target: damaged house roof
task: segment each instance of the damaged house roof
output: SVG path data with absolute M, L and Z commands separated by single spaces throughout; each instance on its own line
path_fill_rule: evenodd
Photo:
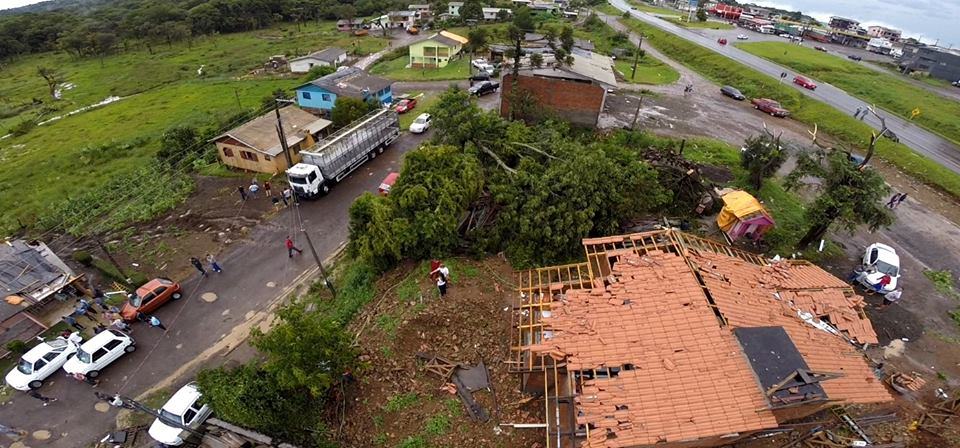
M 701 446 L 728 444 L 744 435 L 783 424 L 778 409 L 806 406 L 818 410 L 825 404 L 872 403 L 893 400 L 854 344 L 877 343 L 877 338 L 863 310 L 864 302 L 847 284 L 809 263 L 785 262 L 773 264 L 721 244 L 671 230 L 584 240 L 588 262 L 521 273 L 521 297 L 530 303 L 529 326 L 522 317 L 517 327 L 534 328 L 534 334 L 520 332 L 519 365 L 539 356 L 563 367 L 572 385 L 576 428 L 560 428 L 587 433 L 578 446 L 616 448 L 711 439 Z

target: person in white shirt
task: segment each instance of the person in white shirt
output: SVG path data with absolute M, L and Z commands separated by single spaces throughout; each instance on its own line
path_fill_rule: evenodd
M 437 285 L 439 292 L 441 298 L 445 296 L 447 287 L 447 282 L 446 277 L 441 271 L 437 277 Z
M 902 290 L 898 288 L 893 291 L 889 292 L 884 295 L 884 299 L 883 304 L 880 308 L 882 309 L 893 304 L 897 302 L 901 299 Z

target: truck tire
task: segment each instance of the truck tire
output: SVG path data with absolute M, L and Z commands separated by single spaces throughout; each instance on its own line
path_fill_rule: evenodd
M 321 195 L 325 195 L 329 193 L 330 191 L 330 187 L 327 183 L 323 183 L 320 188 L 320 193 Z
M 368 156 L 371 160 L 376 158 L 378 154 L 378 153 L 375 148 L 374 150 L 370 151 L 370 152 Z
M 382 154 L 384 152 L 386 144 L 382 144 L 377 147 L 376 151 L 378 154 Z

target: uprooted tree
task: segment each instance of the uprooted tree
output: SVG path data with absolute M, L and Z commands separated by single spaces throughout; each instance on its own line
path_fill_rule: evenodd
M 871 107 L 869 111 L 881 121 L 881 131 L 872 134 L 864 160 L 858 163 L 849 150 L 842 147 L 838 149 L 824 145 L 817 138 L 817 128 L 810 132 L 815 149 L 810 152 L 802 152 L 797 155 L 797 167 L 788 175 L 786 184 L 788 188 L 796 187 L 802 178 L 810 176 L 820 179 L 820 194 L 806 210 L 806 221 L 812 224 L 796 246 L 802 250 L 821 239 L 834 223 L 840 224 L 845 230 L 852 231 L 860 225 L 867 225 L 872 232 L 893 223 L 893 215 L 881 204 L 889 190 L 882 176 L 867 165 L 874 153 L 877 141 L 888 131 L 884 118 Z
M 764 133 L 747 139 L 744 145 L 744 149 L 741 153 L 741 166 L 747 170 L 750 184 L 754 191 L 759 191 L 762 187 L 764 180 L 774 175 L 783 164 L 789 155 L 786 150 L 781 144 L 780 135 L 774 135 L 766 129 L 764 124 Z
M 48 88 L 48 92 L 52 99 L 59 99 L 57 96 L 57 89 L 59 85 L 65 81 L 65 76 L 62 71 L 55 68 L 46 67 L 42 66 L 38 66 L 37 71 L 38 75 L 43 78 L 46 83 Z

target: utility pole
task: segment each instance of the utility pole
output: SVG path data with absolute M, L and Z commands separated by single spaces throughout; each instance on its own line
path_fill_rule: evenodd
M 637 47 L 637 51 L 635 56 L 635 60 L 632 69 L 631 80 L 634 80 L 641 52 L 641 47 L 643 39 L 643 35 L 640 35 Z
M 104 253 L 113 266 L 117 269 L 119 274 L 125 279 L 127 283 L 131 283 L 131 278 L 128 276 L 126 274 L 119 263 L 115 260 L 111 253 L 103 242 L 99 237 L 95 237 L 95 241 L 98 246 Z
M 641 96 L 640 95 L 638 104 L 633 121 L 631 127 L 632 130 L 636 128 L 636 126 L 642 106 L 643 96 Z
M 303 225 L 301 220 L 298 220 L 301 232 L 304 236 L 314 259 L 317 265 L 324 284 L 330 291 L 333 297 L 336 298 L 336 291 L 333 285 L 329 280 L 326 273 L 321 260 L 306 229 Z M 289 168 L 293 166 L 293 162 L 283 129 L 281 116 L 279 110 L 280 103 L 292 103 L 294 101 L 275 98 L 275 111 L 277 122 L 276 126 L 279 139 Z M 293 195 L 294 206 L 299 217 L 300 214 L 299 208 L 300 203 L 298 194 L 295 191 Z
M 97 391 L 93 392 L 97 398 L 108 403 L 112 406 L 132 410 L 143 412 L 152 416 L 158 419 L 163 423 L 172 426 L 185 430 L 196 436 L 202 437 L 204 434 L 175 420 L 169 419 L 156 410 L 128 397 L 117 394 L 111 397 L 107 394 Z

